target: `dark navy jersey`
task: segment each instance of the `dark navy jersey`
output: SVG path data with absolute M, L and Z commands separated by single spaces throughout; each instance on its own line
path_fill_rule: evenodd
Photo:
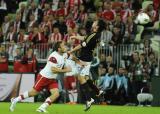
M 81 46 L 82 46 L 79 58 L 80 60 L 88 62 L 91 62 L 93 58 L 93 52 L 96 46 L 99 41 L 100 37 L 101 34 L 97 32 L 98 33 L 95 32 L 85 37 L 83 41 L 81 42 Z

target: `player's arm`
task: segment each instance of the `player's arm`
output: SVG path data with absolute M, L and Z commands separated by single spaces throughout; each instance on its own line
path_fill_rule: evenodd
M 77 51 L 78 50 L 82 48 L 82 46 L 80 44 L 78 45 L 70 51 L 67 52 L 70 54 Z
M 70 72 L 71 70 L 71 68 L 69 67 L 64 67 L 62 68 L 64 69 L 60 68 L 57 67 L 58 63 L 56 57 L 50 57 L 48 61 L 48 64 L 52 65 L 51 66 L 51 71 L 54 73 L 61 73 Z
M 52 67 L 51 69 L 53 73 L 62 73 L 71 72 L 72 71 L 71 67 L 67 66 L 68 67 L 64 67 L 63 69 L 55 67 Z
M 75 61 L 75 63 L 80 65 L 81 66 L 86 66 L 86 63 L 79 60 L 75 55 L 71 54 L 70 57 L 71 60 Z
M 85 39 L 85 36 L 71 36 L 70 39 L 74 39 L 81 40 L 81 41 Z
M 92 42 L 94 37 L 96 34 L 97 33 L 94 33 L 86 37 L 83 38 L 85 39 L 81 42 L 82 43 L 78 45 L 70 51 L 68 52 L 71 53 L 72 53 L 82 48 L 82 47 L 86 47 L 88 45 Z

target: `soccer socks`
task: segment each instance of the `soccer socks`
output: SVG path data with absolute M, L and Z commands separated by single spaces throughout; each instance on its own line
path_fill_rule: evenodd
M 50 98 L 48 97 L 45 101 L 40 107 L 46 109 L 50 104 L 51 106 L 52 102 Z
M 97 95 L 99 94 L 99 90 L 95 84 L 94 84 L 92 80 L 88 79 L 90 80 L 87 80 L 87 84 L 88 84 L 90 88 L 96 92 L 96 96 Z
M 17 102 L 18 102 L 24 99 L 29 97 L 28 91 L 25 92 L 19 96 L 14 99 L 16 103 Z
M 78 96 L 77 90 L 70 90 L 69 93 L 69 98 L 70 102 L 75 102 L 76 104 Z
M 81 91 L 82 91 L 82 95 L 84 95 L 84 96 L 88 102 L 89 101 L 91 100 L 90 89 L 87 83 L 88 82 L 85 83 L 80 85 Z

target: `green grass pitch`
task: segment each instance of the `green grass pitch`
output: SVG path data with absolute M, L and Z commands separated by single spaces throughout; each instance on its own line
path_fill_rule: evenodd
M 99 105 L 93 105 L 89 111 L 85 112 L 83 111 L 84 107 L 84 105 L 76 105 L 58 104 L 53 104 L 48 108 L 49 114 L 160 114 L 160 107 L 145 107 L 127 106 L 117 106 Z M 14 112 L 10 112 L 9 109 L 10 103 L 6 103 L 0 102 L 0 114 L 39 114 L 39 113 L 35 111 L 40 105 L 40 103 L 18 103 Z

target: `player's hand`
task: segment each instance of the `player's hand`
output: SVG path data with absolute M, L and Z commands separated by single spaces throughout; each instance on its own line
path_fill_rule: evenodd
M 59 73 L 59 68 L 53 67 L 52 70 L 53 73 Z
M 70 56 L 72 52 L 70 51 L 69 51 L 66 53 Z
M 70 39 L 76 39 L 76 36 L 71 36 Z
M 66 72 L 71 72 L 72 70 L 73 69 L 69 66 L 65 68 L 66 70 Z

